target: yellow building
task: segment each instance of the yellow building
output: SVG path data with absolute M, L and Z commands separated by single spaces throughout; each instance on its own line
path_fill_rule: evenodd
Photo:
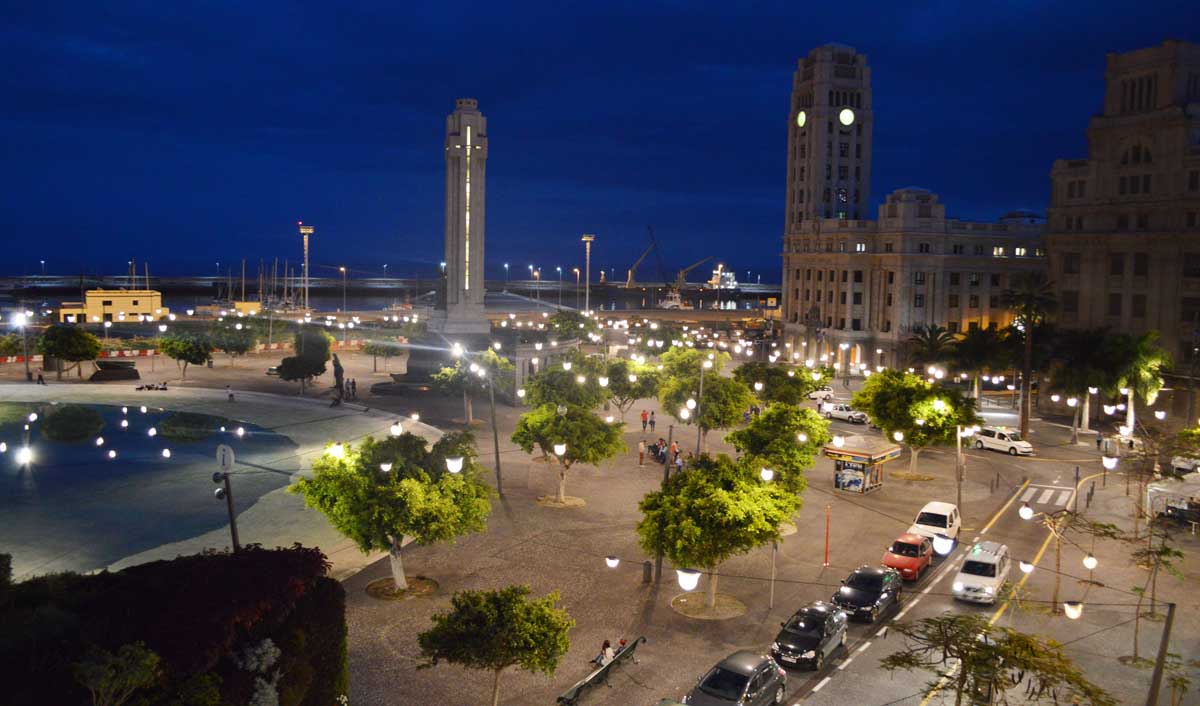
M 262 303 L 257 301 L 234 301 L 233 304 L 235 312 L 247 316 L 253 316 L 258 314 L 263 307 Z
M 161 293 L 154 290 L 120 290 L 96 289 L 85 292 L 85 302 L 63 302 L 59 309 L 60 322 L 71 323 L 95 323 L 107 321 L 118 322 L 125 321 L 134 322 L 145 319 L 156 320 L 169 316 L 169 309 L 163 306 Z

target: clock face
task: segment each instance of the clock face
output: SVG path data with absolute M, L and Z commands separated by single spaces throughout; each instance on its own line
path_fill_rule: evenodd
M 800 111 L 797 115 L 796 120 L 797 126 L 803 128 L 806 123 L 806 111 Z
M 839 120 L 842 125 L 847 126 L 852 125 L 855 119 L 855 115 L 853 110 L 849 108 L 843 108 L 839 114 Z

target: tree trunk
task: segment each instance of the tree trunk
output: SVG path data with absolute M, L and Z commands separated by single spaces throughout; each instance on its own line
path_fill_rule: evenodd
M 706 603 L 707 608 L 711 610 L 715 609 L 718 580 L 718 573 L 715 567 L 710 567 L 710 571 L 707 584 Z
M 377 361 L 377 356 L 374 355 L 372 356 L 373 360 L 373 372 L 377 373 L 378 372 Z
M 1056 615 L 1061 611 L 1059 600 L 1061 576 L 1061 534 L 1062 528 L 1057 526 L 1058 520 L 1055 520 L 1056 526 L 1054 529 L 1055 545 L 1055 570 L 1054 585 L 1052 601 L 1052 612 Z
M 473 419 L 473 407 L 472 400 L 468 391 L 464 389 L 463 394 L 464 412 L 466 425 L 472 423 Z
M 973 392 L 975 400 L 975 406 L 977 410 L 982 411 L 983 408 L 981 396 L 981 389 L 980 376 L 977 371 L 974 376 L 973 385 Z
M 1030 397 L 1032 369 L 1032 349 L 1033 326 L 1032 322 L 1026 322 L 1023 361 L 1023 371 L 1021 385 L 1020 433 L 1023 438 L 1028 438 L 1031 412 L 1031 401 Z
M 1133 650 L 1132 656 L 1135 663 L 1139 658 L 1140 623 L 1141 613 L 1141 607 L 1143 603 L 1145 590 L 1144 589 L 1138 593 L 1138 600 L 1135 609 L 1134 627 Z
M 183 361 L 182 365 L 181 374 L 181 380 L 186 380 L 186 372 L 188 364 L 187 361 Z
M 920 448 L 910 446 L 910 457 L 909 472 L 913 474 L 917 473 L 917 466 L 919 455 L 922 449 Z
M 407 590 L 408 586 L 404 570 L 402 559 L 402 536 L 390 537 L 391 543 L 389 550 L 389 561 L 395 590 Z
M 1130 435 L 1134 434 L 1136 417 L 1135 414 L 1135 400 L 1134 389 L 1130 387 L 1127 401 L 1126 418 L 1126 426 L 1128 427 Z
M 501 669 L 496 669 L 494 672 L 494 679 L 492 701 L 492 706 L 499 706 L 500 680 Z
M 56 359 L 56 376 L 57 380 L 61 381 L 62 377 L 63 369 L 61 359 Z
M 709 430 L 705 428 L 701 427 L 701 453 L 705 453 L 707 450 L 707 435 Z
M 1090 400 L 1091 394 L 1089 393 L 1084 395 L 1082 406 L 1081 419 L 1082 417 L 1081 430 L 1085 432 L 1090 431 Z
M 1073 409 L 1071 444 L 1074 445 L 1078 444 L 1080 409 L 1079 405 L 1076 405 Z
M 557 492 L 557 502 L 565 504 L 565 486 L 567 471 L 567 467 L 560 462 L 559 476 L 559 480 Z

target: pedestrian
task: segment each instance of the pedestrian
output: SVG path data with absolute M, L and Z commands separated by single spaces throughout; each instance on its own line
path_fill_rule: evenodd
M 638 448 L 639 466 L 644 466 L 644 461 L 646 449 L 645 439 L 639 441 Z
M 41 385 L 47 385 L 44 378 L 43 373 L 40 369 L 37 374 L 36 384 Z
M 675 468 L 676 472 L 682 471 L 684 467 L 684 459 L 680 456 L 677 455 L 675 459 Z
M 235 402 L 235 397 L 234 393 L 229 385 L 226 385 L 225 389 L 227 394 L 227 400 L 231 403 Z
M 1101 450 L 1102 446 L 1102 436 L 1098 436 L 1096 441 L 1097 451 Z
M 647 428 L 649 416 L 647 410 L 642 410 L 640 417 L 643 432 L 645 432 Z
M 357 394 L 356 385 L 356 380 L 352 378 L 349 382 L 350 390 L 350 399 L 356 399 L 356 392 Z
M 670 455 L 672 459 L 678 458 L 678 442 L 673 441 L 670 446 Z
M 648 421 L 650 430 L 653 434 L 656 424 L 655 412 L 651 410 Z

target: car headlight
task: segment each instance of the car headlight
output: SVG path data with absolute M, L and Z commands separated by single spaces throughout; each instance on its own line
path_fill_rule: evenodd
M 952 587 L 954 592 L 961 592 L 964 588 L 964 584 L 959 581 L 954 582 Z
M 852 591 L 851 590 L 848 586 L 843 586 L 839 589 L 839 593 L 844 594 L 848 594 Z
M 986 586 L 984 589 L 986 594 L 991 595 L 994 593 L 994 589 L 990 586 Z
M 801 656 L 801 658 L 806 659 L 811 659 L 815 657 L 815 651 L 810 650 L 805 652 Z

